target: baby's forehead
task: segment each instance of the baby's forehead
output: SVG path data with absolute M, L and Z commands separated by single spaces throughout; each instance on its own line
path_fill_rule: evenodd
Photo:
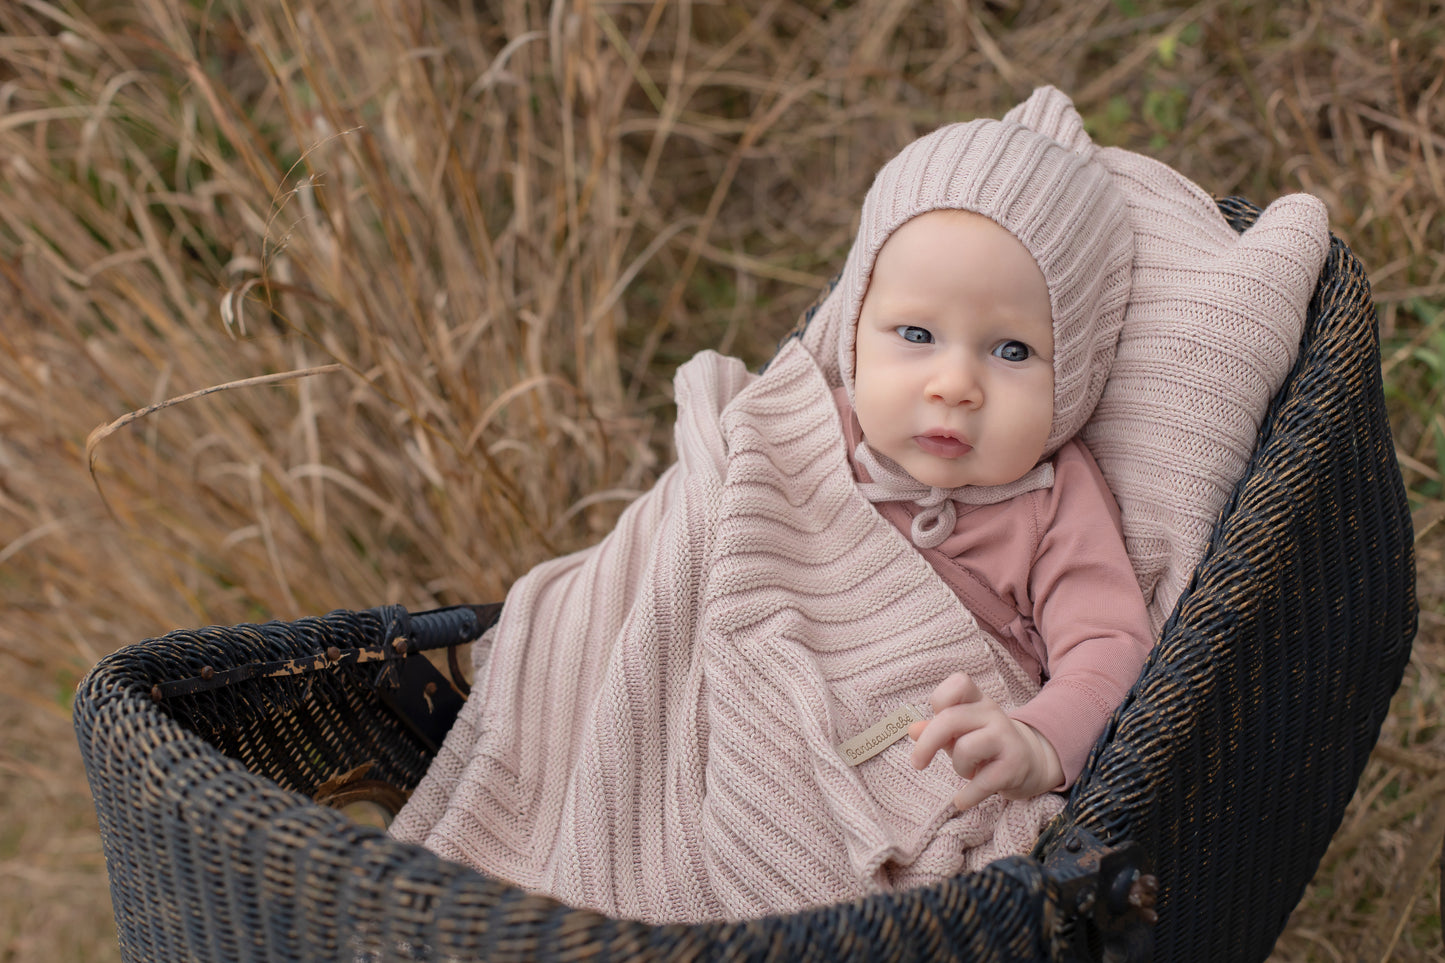
M 1015 247 L 1027 253 L 1044 279 L 1045 286 L 1051 286 L 1044 264 L 1044 252 L 1033 250 L 1027 238 L 988 214 L 964 207 L 939 207 L 919 212 L 903 222 L 882 239 L 873 253 L 872 263 L 868 272 L 869 277 L 878 270 L 888 250 L 922 243 L 950 244 L 960 237 L 978 237 L 1006 247 Z M 1098 238 L 1085 236 L 1093 232 L 1077 230 L 1065 232 L 1066 236 L 1078 235 L 1084 243 L 1101 243 Z M 960 254 L 960 268 L 968 265 Z
M 923 212 L 905 222 L 887 236 L 874 255 L 868 270 L 864 298 L 880 279 L 885 282 L 914 275 L 920 283 L 966 276 L 987 280 L 992 274 L 1005 283 L 1026 284 L 1050 292 L 1049 281 L 1037 257 L 1016 234 L 990 217 L 967 209 L 940 208 Z
M 1053 302 L 1043 274 L 1030 252 L 1014 235 L 984 216 L 948 209 L 913 219 L 893 234 L 878 254 L 854 320 L 935 328 L 940 338 L 950 335 L 1022 338 L 1042 349 L 1052 341 Z

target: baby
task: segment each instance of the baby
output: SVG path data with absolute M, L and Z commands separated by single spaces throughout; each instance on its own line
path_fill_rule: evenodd
M 799 340 L 784 345 L 761 376 L 714 352 L 701 352 L 677 371 L 676 461 L 595 547 L 539 565 L 510 588 L 499 624 L 473 652 L 475 685 L 436 759 L 391 828 L 395 836 L 567 903 L 653 923 L 748 918 L 946 879 L 1032 845 L 1096 739 L 1140 667 L 1151 642 L 1143 602 L 1122 546 L 1117 508 L 1077 433 L 1101 396 L 1129 293 L 1133 233 L 1109 174 L 1063 145 L 1014 123 L 981 121 L 944 128 L 908 146 L 874 181 L 844 273 Z M 933 718 L 915 726 L 911 757 L 897 715 L 932 692 Z M 929 761 L 941 748 L 967 783 Z
M 932 694 L 933 719 L 912 726 L 912 765 L 921 769 L 942 749 L 966 781 L 953 800 L 963 810 L 996 793 L 1016 800 L 1071 786 L 1108 717 L 1137 676 L 1152 644 L 1145 603 L 1125 551 L 1117 507 L 1091 455 L 1075 437 L 1101 395 L 1128 298 L 1132 237 L 1124 202 L 1106 169 L 1035 132 L 1001 122 L 982 120 L 942 128 L 910 145 L 881 171 L 865 203 L 861 227 L 844 275 L 838 363 L 844 386 L 834 392 L 861 491 L 913 542 L 981 623 L 1043 687 L 1036 697 L 1009 713 L 1003 710 L 962 673 L 944 680 Z M 866 291 L 856 306 L 847 295 L 861 284 Z

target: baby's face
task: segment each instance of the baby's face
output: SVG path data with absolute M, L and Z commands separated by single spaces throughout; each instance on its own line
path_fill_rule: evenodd
M 866 441 L 924 484 L 937 487 L 1004 484 L 1019 479 L 1037 464 L 1050 432 L 1053 407 L 1053 343 L 1050 301 L 1044 278 L 1029 252 L 1015 236 L 985 216 L 959 211 L 934 211 L 913 218 L 890 236 L 877 257 L 859 317 L 856 343 L 855 384 L 856 412 Z

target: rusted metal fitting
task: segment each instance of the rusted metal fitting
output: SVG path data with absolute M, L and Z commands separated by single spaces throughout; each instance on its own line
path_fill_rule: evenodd
M 1141 916 L 1146 922 L 1153 924 L 1157 922 L 1157 914 L 1154 908 L 1157 900 L 1158 886 L 1158 878 L 1151 874 L 1143 874 L 1136 879 L 1130 887 L 1127 901 L 1130 906 L 1139 911 Z
M 409 645 L 408 640 L 404 637 L 399 637 L 392 642 L 392 649 L 399 655 L 406 655 L 409 649 Z
M 1140 844 L 1130 840 L 1108 847 L 1085 829 L 1075 827 L 1061 838 L 1058 851 L 1049 855 L 1048 870 L 1058 874 L 1060 891 L 1058 904 L 1064 915 L 1059 931 L 1071 949 L 1067 959 L 1101 959 L 1117 963 L 1142 963 L 1153 958 L 1153 926 L 1157 916 L 1153 908 L 1159 889 L 1158 879 L 1147 872 L 1147 858 Z
M 207 665 L 201 668 L 200 673 L 200 677 L 204 680 L 208 681 L 214 678 L 215 674 L 214 667 Z
M 1122 914 L 1131 910 L 1137 911 L 1141 918 L 1152 924 L 1157 920 L 1157 914 L 1154 909 L 1157 901 L 1158 887 L 1158 878 L 1134 869 L 1119 874 L 1112 883 L 1108 897 L 1108 904 L 1111 911 L 1117 914 Z
M 341 654 L 339 647 L 334 645 L 327 648 L 326 653 L 326 657 L 329 662 L 334 662 L 339 661 Z

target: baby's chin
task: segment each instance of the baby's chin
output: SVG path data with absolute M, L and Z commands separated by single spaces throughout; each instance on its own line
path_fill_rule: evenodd
M 980 484 L 977 472 L 965 469 L 957 464 L 958 459 L 946 459 L 924 456 L 914 456 L 898 463 L 917 482 L 928 487 L 947 489 Z
M 911 464 L 899 462 L 900 466 L 917 482 L 931 488 L 950 489 L 968 486 L 977 487 L 988 487 L 1011 484 L 1023 476 L 1027 471 L 1016 474 L 982 471 L 978 465 L 960 465 L 961 459 L 928 458 L 909 458 Z
M 997 466 L 984 464 L 978 452 L 972 449 L 955 457 L 945 457 L 928 453 L 912 442 L 899 444 L 880 443 L 870 440 L 865 432 L 864 438 L 876 454 L 883 456 L 905 472 L 916 482 L 929 488 L 950 489 L 968 486 L 985 487 L 1008 484 L 1027 474 L 1027 469 L 1014 475 L 988 470 Z

